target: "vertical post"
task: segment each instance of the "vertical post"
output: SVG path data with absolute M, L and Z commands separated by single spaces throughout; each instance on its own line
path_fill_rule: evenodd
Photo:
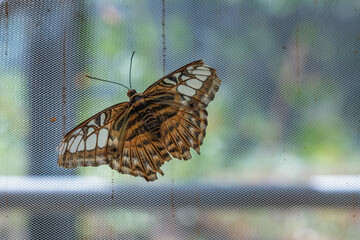
M 62 119 L 65 112 L 67 123 L 74 123 L 72 116 L 67 109 L 71 109 L 70 104 L 63 112 L 62 102 L 64 93 L 68 103 L 74 103 L 71 99 L 75 94 L 70 92 L 75 91 L 72 86 L 75 73 L 80 71 L 81 65 L 76 60 L 78 31 L 77 30 L 77 13 L 82 10 L 82 1 L 72 1 L 68 0 L 60 1 L 34 1 L 30 9 L 26 4 L 24 8 L 27 12 L 28 18 L 26 29 L 27 41 L 26 64 L 26 75 L 29 91 L 28 99 L 29 109 L 29 123 L 30 127 L 27 140 L 28 158 L 28 174 L 35 176 L 56 176 L 74 174 L 74 171 L 60 169 L 57 164 L 57 158 L 56 147 L 60 142 L 63 135 L 63 126 Z M 29 220 L 30 239 L 75 239 L 75 215 L 60 215 L 51 212 L 39 214 L 34 211 Z M 65 93 L 62 90 L 64 79 L 66 83 Z

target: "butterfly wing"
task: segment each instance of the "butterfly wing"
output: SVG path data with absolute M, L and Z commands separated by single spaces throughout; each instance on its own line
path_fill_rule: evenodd
M 63 139 L 58 148 L 59 154 L 58 165 L 67 168 L 74 168 L 78 166 L 98 166 L 106 163 L 113 169 L 125 174 L 144 177 L 149 182 L 157 179 L 156 173 L 164 174 L 160 168 L 165 161 L 171 160 L 169 153 L 174 157 L 187 160 L 191 158 L 190 147 L 194 148 L 198 153 L 204 139 L 207 123 L 207 116 L 206 107 L 213 98 L 221 83 L 216 74 L 216 70 L 206 65 L 201 60 L 189 64 L 164 77 L 149 87 L 144 93 L 147 104 L 146 112 L 158 119 L 161 125 L 160 134 L 156 136 L 149 129 L 142 116 L 127 102 L 121 103 L 105 109 L 87 120 L 69 132 Z
M 142 119 L 127 102 L 124 102 L 105 109 L 82 123 L 67 134 L 63 139 L 58 148 L 58 152 L 59 156 L 58 161 L 59 166 L 67 168 L 74 168 L 80 166 L 98 166 L 103 164 L 107 164 L 113 169 L 125 174 L 144 177 L 148 181 L 152 181 L 157 179 L 156 172 L 163 174 L 159 167 L 166 161 L 170 161 L 170 157 L 163 145 L 151 134 L 146 130 Z
M 160 79 L 148 88 L 144 93 L 147 98 L 146 100 L 151 107 L 152 111 L 156 113 L 161 123 L 161 131 L 162 141 L 169 153 L 175 158 L 187 160 L 191 158 L 190 151 L 190 147 L 199 153 L 206 133 L 207 121 L 207 113 L 206 108 L 210 101 L 214 100 L 215 94 L 219 88 L 221 81 L 218 77 L 215 69 L 205 64 L 203 61 L 199 60 L 191 63 Z
M 59 153 L 58 162 L 59 166 L 67 168 L 74 168 L 78 166 L 98 166 L 104 164 L 108 164 L 109 160 L 107 155 L 109 136 L 110 138 L 111 127 L 114 123 L 122 121 L 123 122 L 129 107 L 128 103 L 124 102 L 108 108 L 100 112 L 82 123 L 69 132 L 63 139 L 58 148 L 58 155 Z
M 163 173 L 160 168 L 165 161 L 171 160 L 170 156 L 161 142 L 147 129 L 141 116 L 131 107 L 126 115 L 125 124 L 119 124 L 119 126 L 113 125 L 110 135 L 109 146 L 108 156 L 110 161 L 109 166 L 119 172 L 136 176 L 140 176 L 144 178 L 148 181 L 153 181 L 157 179 L 156 172 L 158 172 L 163 175 Z

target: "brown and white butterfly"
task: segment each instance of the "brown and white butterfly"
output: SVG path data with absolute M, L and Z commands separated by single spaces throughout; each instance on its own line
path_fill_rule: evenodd
M 157 172 L 164 175 L 160 168 L 165 162 L 171 160 L 169 153 L 175 158 L 187 160 L 191 158 L 190 148 L 192 148 L 199 154 L 205 135 L 207 124 L 207 114 L 206 107 L 213 99 L 221 83 L 214 68 L 207 65 L 201 60 L 190 63 L 155 82 L 142 93 L 138 93 L 134 90 L 129 90 L 127 94 L 130 100 L 110 107 L 100 112 L 82 123 L 67 134 L 63 139 L 58 148 L 58 163 L 60 167 L 73 168 L 80 166 L 97 166 L 106 164 L 118 172 L 142 177 L 149 181 L 157 180 Z

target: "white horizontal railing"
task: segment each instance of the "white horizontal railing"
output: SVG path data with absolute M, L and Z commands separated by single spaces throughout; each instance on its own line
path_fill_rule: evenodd
M 81 209 L 80 205 L 96 208 L 123 207 L 150 208 L 156 206 L 172 206 L 172 193 L 176 206 L 185 206 L 196 205 L 196 207 L 230 207 L 234 208 L 251 207 L 279 207 L 283 208 L 297 206 L 324 207 L 351 207 L 360 203 L 359 198 L 353 197 L 360 194 L 360 176 L 333 176 L 315 177 L 305 186 L 256 185 L 249 186 L 233 184 L 209 184 L 197 182 L 183 182 L 171 185 L 157 184 L 132 185 L 124 186 L 114 185 L 109 181 L 95 177 L 67 177 L 55 176 L 53 177 L 0 177 L 1 208 L 25 208 L 29 210 L 58 212 L 75 213 Z M 344 182 L 343 187 L 339 187 L 339 182 Z

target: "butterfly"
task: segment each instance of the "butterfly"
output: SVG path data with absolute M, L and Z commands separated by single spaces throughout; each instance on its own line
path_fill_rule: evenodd
M 155 82 L 142 93 L 138 93 L 133 89 L 129 89 L 127 95 L 130 101 L 120 103 L 107 108 L 88 119 L 66 134 L 58 147 L 58 166 L 66 168 L 74 168 L 80 166 L 97 166 L 106 164 L 118 172 L 142 177 L 148 181 L 153 181 L 157 179 L 157 173 L 164 174 L 160 168 L 166 161 L 170 161 L 172 157 L 186 160 L 191 159 L 190 148 L 192 148 L 199 154 L 205 136 L 207 124 L 207 113 L 206 108 L 213 99 L 221 84 L 215 69 L 207 65 L 203 61 L 199 60 L 186 65 Z

